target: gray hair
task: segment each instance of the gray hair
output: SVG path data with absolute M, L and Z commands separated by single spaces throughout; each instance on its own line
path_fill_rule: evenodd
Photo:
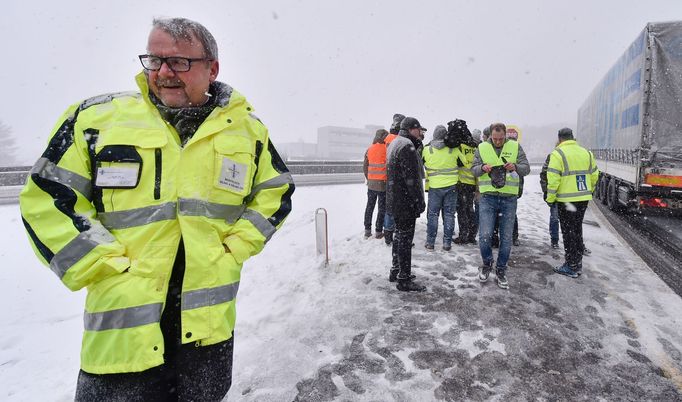
M 205 53 L 205 57 L 214 60 L 218 60 L 218 47 L 214 37 L 204 26 L 197 22 L 184 18 L 155 18 L 152 24 L 154 29 L 160 29 L 167 33 L 176 40 L 184 40 L 192 42 L 195 38 L 199 40 L 203 47 Z

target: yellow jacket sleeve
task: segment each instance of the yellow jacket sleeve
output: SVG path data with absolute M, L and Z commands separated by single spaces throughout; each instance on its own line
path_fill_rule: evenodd
M 257 156 L 257 169 L 251 193 L 246 199 L 246 208 L 240 219 L 231 228 L 224 241 L 237 262 L 241 263 L 262 251 L 265 244 L 281 226 L 291 210 L 292 206 L 291 198 L 295 188 L 291 174 L 267 136 L 267 129 L 258 121 L 254 120 L 251 125 L 257 125 L 253 129 L 266 130 L 266 140 Z
M 39 259 L 55 273 L 69 289 L 76 290 L 121 272 L 129 267 L 129 261 L 125 254 L 125 249 L 96 218 L 96 212 L 91 202 L 91 169 L 87 138 L 80 130 L 78 119 L 80 105 L 72 105 L 64 114 L 54 129 L 47 148 L 33 167 L 20 196 L 20 206 L 23 222 L 33 248 Z

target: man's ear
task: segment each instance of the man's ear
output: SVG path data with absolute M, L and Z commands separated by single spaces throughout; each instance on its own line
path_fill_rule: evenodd
M 209 63 L 211 63 L 210 68 L 210 77 L 209 75 L 210 82 L 212 82 L 216 80 L 219 72 L 219 62 L 216 60 L 214 60 Z

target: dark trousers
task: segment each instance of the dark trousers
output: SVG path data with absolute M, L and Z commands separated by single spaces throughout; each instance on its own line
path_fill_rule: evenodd
M 180 311 L 180 302 L 185 256 L 183 243 L 181 242 L 171 276 L 166 302 L 166 306 L 162 314 L 160 326 L 164 337 L 164 364 L 141 372 L 110 374 L 90 374 L 81 370 L 78 377 L 75 401 L 84 401 L 220 401 L 227 393 L 231 385 L 232 378 L 233 344 L 234 335 L 228 340 L 214 345 L 197 347 L 194 343 L 182 345 L 181 340 Z
M 474 202 L 476 187 L 477 186 L 463 183 L 459 183 L 456 185 L 457 191 L 457 218 L 460 238 L 469 241 L 474 240 L 476 236 L 478 227 L 478 222 L 474 208 Z
M 367 203 L 364 218 L 364 226 L 365 230 L 371 230 L 371 223 L 375 206 L 378 200 L 378 210 L 375 225 L 375 232 L 379 233 L 383 231 L 384 218 L 385 212 L 385 207 L 386 193 L 384 192 L 367 189 Z
M 397 219 L 396 217 L 394 236 L 392 247 L 392 271 L 398 271 L 398 280 L 409 279 L 411 274 L 411 258 L 412 246 L 415 230 L 416 218 L 406 219 Z
M 575 201 L 570 203 L 573 206 L 567 208 L 567 203 L 559 202 L 557 203 L 559 215 L 559 219 L 565 252 L 565 260 L 568 265 L 573 268 L 578 268 L 582 263 L 582 257 L 584 249 L 583 240 L 583 233 L 582 224 L 585 212 L 589 201 Z

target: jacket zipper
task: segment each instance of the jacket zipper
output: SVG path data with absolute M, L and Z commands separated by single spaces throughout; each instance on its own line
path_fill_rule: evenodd
M 154 199 L 159 201 L 160 197 L 161 184 L 162 164 L 162 154 L 161 149 L 155 149 L 155 176 Z

